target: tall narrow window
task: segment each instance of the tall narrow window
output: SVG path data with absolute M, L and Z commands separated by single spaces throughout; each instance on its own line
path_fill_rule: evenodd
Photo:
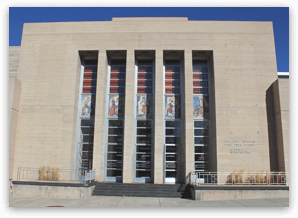
M 164 164 L 165 162 L 164 169 L 165 170 L 164 177 L 164 183 L 174 183 L 178 181 L 179 175 L 179 161 L 181 158 L 179 154 L 181 150 L 181 129 L 182 125 L 181 114 L 181 108 L 182 86 L 182 65 L 180 60 L 165 60 L 164 63 L 165 82 L 164 99 L 164 125 L 165 129 L 164 140 Z
M 97 60 L 87 60 L 82 60 L 83 64 L 82 67 L 80 92 L 79 107 L 79 111 L 78 130 L 79 134 L 77 138 L 77 158 L 78 162 L 77 166 L 81 171 L 82 174 L 84 170 L 91 170 L 93 162 L 93 150 L 94 128 L 95 102 L 96 92 L 97 68 Z
M 153 140 L 154 133 L 153 114 L 154 96 L 154 64 L 153 60 L 144 60 L 140 59 L 136 61 L 137 87 L 136 86 L 137 91 L 136 98 L 135 135 L 135 182 L 152 182 L 152 178 L 153 172 L 152 173 L 153 151 L 152 153 L 154 138 Z
M 124 124 L 124 109 L 125 91 L 126 59 L 113 59 L 109 61 L 109 76 L 108 85 L 107 108 L 107 128 L 108 128 L 106 140 L 106 179 L 108 181 L 122 181 L 123 159 L 123 140 L 124 130 L 123 132 Z
M 209 163 L 210 157 L 209 153 L 210 141 L 209 137 L 210 135 L 210 124 L 209 101 L 209 80 L 208 67 L 207 60 L 193 60 L 193 107 L 194 129 L 194 166 L 195 172 L 204 171 L 209 171 Z

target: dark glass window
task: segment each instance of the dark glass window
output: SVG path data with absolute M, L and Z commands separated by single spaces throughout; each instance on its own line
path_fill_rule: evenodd
M 109 126 L 110 126 L 113 127 L 111 126 L 119 127 L 123 127 L 123 120 L 109 120 Z
M 151 127 L 151 122 L 147 120 L 143 120 L 145 121 L 137 121 L 137 127 Z
M 123 136 L 108 136 L 108 143 L 123 143 Z
M 194 127 L 198 127 L 209 128 L 209 121 L 195 121 L 194 123 Z

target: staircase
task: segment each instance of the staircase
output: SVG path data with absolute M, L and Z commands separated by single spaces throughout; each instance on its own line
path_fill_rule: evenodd
M 183 184 L 166 185 L 164 184 L 134 184 L 112 183 L 100 183 L 98 182 L 95 187 L 92 194 L 94 196 L 123 196 L 146 197 L 157 197 L 186 198 L 191 198 L 190 190 L 184 187 L 187 187 Z

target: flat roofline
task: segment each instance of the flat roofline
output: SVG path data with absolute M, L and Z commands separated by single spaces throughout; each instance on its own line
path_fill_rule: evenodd
M 118 21 L 116 22 L 122 21 L 127 22 L 131 21 L 138 22 L 144 22 L 142 21 L 151 22 L 166 22 L 177 22 L 188 21 L 188 17 L 114 17 L 113 16 L 112 21 Z

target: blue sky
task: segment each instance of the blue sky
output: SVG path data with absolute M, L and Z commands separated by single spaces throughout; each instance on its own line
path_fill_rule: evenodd
M 278 72 L 289 72 L 289 7 L 9 7 L 9 46 L 19 46 L 21 42 L 21 39 L 23 23 L 41 22 L 80 21 L 110 21 L 114 17 L 188 17 L 189 20 L 214 20 L 237 21 L 272 21 L 273 23 L 277 60 Z

